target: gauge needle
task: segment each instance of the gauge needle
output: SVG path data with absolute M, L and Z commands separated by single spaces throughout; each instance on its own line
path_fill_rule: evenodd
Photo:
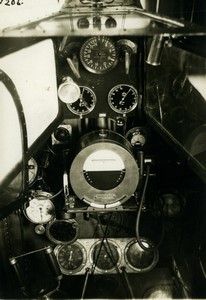
M 125 104 L 124 101 L 129 92 L 130 92 L 131 88 L 126 92 L 128 93 L 123 92 L 122 95 L 122 99 L 120 101 L 120 105 L 124 105 Z
M 80 96 L 80 106 L 84 106 L 83 105 L 88 109 L 90 109 L 88 105 L 87 104 L 87 103 L 84 99 L 83 94 L 85 89 L 83 87 L 82 92 Z
M 69 259 L 68 260 L 69 262 L 72 261 L 73 251 L 71 251 L 69 255 Z

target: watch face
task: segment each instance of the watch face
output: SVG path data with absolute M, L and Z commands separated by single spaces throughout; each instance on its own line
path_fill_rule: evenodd
M 93 37 L 85 41 L 85 42 L 82 46 L 80 52 L 80 58 L 83 65 L 87 70 L 93 73 L 100 74 L 102 74 L 107 72 L 114 68 L 117 63 L 117 51 L 115 45 L 112 40 L 108 37 L 100 36 L 96 37 Z

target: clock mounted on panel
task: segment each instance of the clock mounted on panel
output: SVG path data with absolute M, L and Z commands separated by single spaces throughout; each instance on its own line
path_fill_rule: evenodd
M 93 73 L 98 74 L 103 74 L 109 71 L 115 67 L 117 63 L 118 59 L 117 51 L 115 45 L 112 40 L 111 38 L 103 36 L 95 36 L 85 41 L 81 48 L 80 53 L 80 58 L 83 65 L 87 70 Z

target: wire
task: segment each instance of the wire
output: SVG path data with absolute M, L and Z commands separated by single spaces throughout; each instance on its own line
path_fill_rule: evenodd
M 146 170 L 146 175 L 145 182 L 143 188 L 142 195 L 140 201 L 139 208 L 136 221 L 136 235 L 137 241 L 139 245 L 143 250 L 148 251 L 153 251 L 157 249 L 161 243 L 163 238 L 164 232 L 164 226 L 162 226 L 161 237 L 159 241 L 155 246 L 151 244 L 147 244 L 149 245 L 147 246 L 146 247 L 142 241 L 142 237 L 141 239 L 139 230 L 140 226 L 140 221 L 142 209 L 145 198 L 145 196 L 147 188 L 149 177 L 150 170 L 150 166 L 148 163 Z
M 63 188 L 61 189 L 55 194 L 50 197 L 48 197 L 46 198 L 50 200 L 58 196 L 63 190 Z
M 22 190 L 19 199 L 26 199 L 28 194 L 29 187 L 28 182 L 28 167 L 27 169 L 28 161 L 28 147 L 27 130 L 25 116 L 24 111 L 19 94 L 18 93 L 15 85 L 11 78 L 2 70 L 0 70 L 0 82 L 1 80 L 8 90 L 11 96 L 15 106 L 17 112 L 19 123 L 21 135 L 22 149 Z
M 109 224 L 111 219 L 112 213 L 111 214 L 107 224 L 105 231 L 103 231 L 103 235 L 100 246 L 95 262 L 94 262 L 92 267 L 91 274 L 93 274 L 97 265 L 98 260 L 100 256 L 101 250 L 103 246 L 104 240 L 106 237 L 108 230 Z M 97 213 L 98 219 L 99 224 L 101 224 L 100 219 L 99 221 L 99 216 Z

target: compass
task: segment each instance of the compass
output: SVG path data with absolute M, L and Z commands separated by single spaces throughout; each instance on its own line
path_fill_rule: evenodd
M 130 112 L 137 106 L 138 102 L 138 95 L 137 91 L 133 86 L 125 84 L 120 84 L 118 85 L 113 87 L 110 91 L 108 95 L 108 103 L 111 109 L 116 112 L 118 113 L 125 114 Z
M 96 102 L 96 96 L 94 92 L 89 88 L 85 86 L 79 86 L 80 90 L 80 96 L 76 102 L 69 104 L 67 104 L 68 109 L 73 113 L 79 115 L 85 115 L 89 113 L 94 109 Z
M 81 48 L 80 53 L 80 58 L 83 66 L 89 71 L 96 74 L 103 74 L 109 71 L 115 67 L 117 63 L 118 59 L 117 51 L 115 45 L 111 39 L 111 38 L 103 36 L 95 36 L 85 41 Z

